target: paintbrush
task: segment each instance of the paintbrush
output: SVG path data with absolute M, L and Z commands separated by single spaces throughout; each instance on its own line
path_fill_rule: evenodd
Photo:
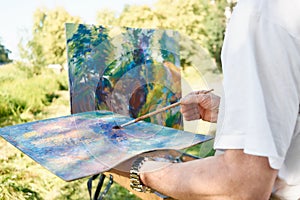
M 120 129 L 124 127 L 135 123 L 139 121 L 147 118 L 157 114 L 165 111 L 172 108 L 177 106 L 180 105 L 180 101 L 177 102 L 170 105 L 157 110 L 144 115 L 139 117 L 135 119 L 130 121 L 123 124 L 114 126 L 113 129 Z M 202 93 L 205 94 L 206 94 L 214 90 L 215 89 L 212 89 L 208 90 Z

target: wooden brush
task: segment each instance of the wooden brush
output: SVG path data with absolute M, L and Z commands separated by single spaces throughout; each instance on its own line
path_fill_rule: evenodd
M 114 126 L 113 129 L 120 129 L 124 127 L 135 123 L 139 121 L 147 118 L 157 114 L 165 111 L 172 108 L 177 106 L 180 105 L 180 101 L 177 102 L 170 105 L 157 110 L 144 115 L 139 117 L 135 119 L 130 121 L 123 124 Z M 206 94 L 214 90 L 215 89 L 211 89 L 206 91 L 202 94 Z

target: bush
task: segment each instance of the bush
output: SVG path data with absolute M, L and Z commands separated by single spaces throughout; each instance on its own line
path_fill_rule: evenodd
M 54 100 L 52 99 L 58 98 L 57 91 L 62 89 L 66 90 L 68 88 L 66 74 L 56 74 L 50 70 L 45 69 L 38 75 L 31 73 L 28 66 L 20 67 L 20 62 L 18 66 L 14 65 L 7 65 L 0 68 L 0 126 L 25 122 L 29 120 L 33 120 L 40 112 Z

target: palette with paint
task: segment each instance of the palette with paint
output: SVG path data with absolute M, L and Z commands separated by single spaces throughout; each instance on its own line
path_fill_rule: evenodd
M 141 121 L 122 129 L 112 129 L 112 127 L 126 122 L 133 119 L 108 111 L 91 111 L 57 118 L 49 119 L 6 127 L 0 129 L 0 136 L 16 147 L 44 167 L 59 177 L 66 181 L 70 181 L 103 172 L 108 170 L 122 162 L 127 160 L 141 153 L 153 150 L 166 149 L 182 149 L 211 139 L 210 136 L 196 134 Z

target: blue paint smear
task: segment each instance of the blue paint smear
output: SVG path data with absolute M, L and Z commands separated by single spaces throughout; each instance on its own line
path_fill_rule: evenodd
M 139 122 L 120 129 L 111 129 L 115 125 L 127 122 L 133 119 L 108 111 L 92 111 L 56 118 L 44 120 L 6 127 L 0 129 L 0 136 L 53 173 L 67 181 L 74 180 L 108 170 L 119 163 L 128 159 L 135 155 L 148 151 L 158 149 L 181 149 L 212 139 L 210 136 L 196 134 L 145 122 Z

